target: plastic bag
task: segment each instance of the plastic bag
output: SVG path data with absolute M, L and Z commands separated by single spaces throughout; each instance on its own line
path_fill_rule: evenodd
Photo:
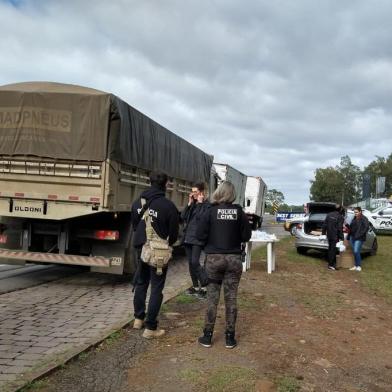
M 336 245 L 336 246 L 339 250 L 340 252 L 344 252 L 346 250 L 346 246 L 344 245 L 343 241 L 339 241 Z

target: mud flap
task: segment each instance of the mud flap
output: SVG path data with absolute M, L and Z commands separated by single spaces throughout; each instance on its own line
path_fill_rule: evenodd
M 93 255 L 97 255 L 105 257 L 110 259 L 111 265 L 110 267 L 91 267 L 91 271 L 94 272 L 106 273 L 122 275 L 124 271 L 125 249 L 124 244 L 120 243 L 113 244 L 109 243 L 101 242 L 93 245 L 92 251 Z

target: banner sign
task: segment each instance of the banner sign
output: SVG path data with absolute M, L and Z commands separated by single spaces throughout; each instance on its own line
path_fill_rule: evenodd
M 284 222 L 288 219 L 292 219 L 301 218 L 305 216 L 305 213 L 295 212 L 278 212 L 276 215 L 276 222 Z

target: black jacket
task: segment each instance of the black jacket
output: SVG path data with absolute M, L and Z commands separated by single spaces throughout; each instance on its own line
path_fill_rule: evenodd
M 194 202 L 190 205 L 185 207 L 181 214 L 181 218 L 184 222 L 184 243 L 188 244 L 197 245 L 204 245 L 202 241 L 199 240 L 196 236 L 196 231 L 201 218 L 204 213 L 208 210 L 209 206 L 209 202 L 198 203 Z
M 165 239 L 168 238 L 169 246 L 176 242 L 178 236 L 179 222 L 179 213 L 174 203 L 169 200 L 165 197 L 165 192 L 155 187 L 151 187 L 143 192 L 138 200 L 135 201 L 132 206 L 131 213 L 132 225 L 134 230 L 133 247 L 141 247 L 146 242 L 145 223 L 141 218 L 143 213 L 141 202 L 141 198 L 145 198 L 152 217 L 152 226 L 156 232 L 160 237 Z
M 337 211 L 333 211 L 328 213 L 323 224 L 322 229 L 322 234 L 327 235 L 328 240 L 337 242 L 344 239 L 343 229 L 344 219 L 342 215 Z
M 205 244 L 204 251 L 208 254 L 237 254 L 241 253 L 241 243 L 249 241 L 252 233 L 248 218 L 239 205 L 229 204 L 213 204 L 208 209 L 201 217 L 196 232 L 196 237 Z
M 368 231 L 369 227 L 369 222 L 367 218 L 364 216 L 362 214 L 360 218 L 354 218 L 351 223 L 350 226 L 350 231 L 349 238 L 352 240 L 356 240 L 365 241 L 366 239 L 366 235 Z

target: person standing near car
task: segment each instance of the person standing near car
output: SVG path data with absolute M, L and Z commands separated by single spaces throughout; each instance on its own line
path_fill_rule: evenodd
M 367 218 L 363 215 L 361 207 L 354 207 L 354 218 L 350 225 L 350 230 L 348 238 L 349 238 L 352 248 L 354 254 L 355 266 L 349 269 L 351 270 L 362 271 L 361 262 L 362 262 L 361 255 L 361 250 L 363 243 L 366 239 L 366 235 L 369 229 L 369 222 Z
M 328 244 L 328 251 L 327 255 L 328 261 L 328 269 L 332 270 L 336 270 L 336 258 L 337 250 L 336 245 L 339 241 L 344 240 L 343 227 L 344 223 L 344 219 L 342 213 L 344 211 L 340 205 L 336 203 L 335 210 L 327 214 L 324 222 L 322 228 L 322 234 L 327 236 Z
M 212 204 L 202 217 L 196 231 L 196 237 L 205 244 L 206 262 L 205 266 L 209 283 L 207 289 L 207 309 L 203 334 L 197 341 L 204 347 L 211 347 L 213 332 L 217 315 L 217 309 L 219 301 L 221 288 L 223 284 L 226 313 L 226 348 L 232 348 L 236 346 L 235 332 L 237 313 L 237 293 L 242 271 L 241 244 L 250 240 L 252 232 L 251 226 L 246 215 L 240 206 L 233 203 L 236 197 L 235 187 L 231 182 L 223 181 L 212 195 Z
M 203 182 L 198 182 L 193 185 L 189 198 L 188 204 L 182 212 L 181 217 L 185 224 L 184 233 L 184 246 L 189 264 L 189 269 L 192 285 L 185 293 L 192 295 L 197 295 L 202 298 L 206 298 L 206 291 L 204 287 L 209 283 L 204 269 L 200 263 L 200 254 L 201 256 L 203 242 L 196 237 L 196 230 L 201 217 L 205 212 L 209 204 L 205 199 L 205 186 Z
M 161 329 L 157 329 L 158 323 L 157 319 L 161 306 L 163 298 L 162 292 L 165 284 L 167 269 L 167 265 L 163 270 L 161 274 L 157 273 L 157 269 L 142 261 L 141 258 L 142 247 L 147 242 L 146 229 L 146 225 L 143 216 L 146 211 L 151 218 L 151 225 L 156 234 L 163 239 L 168 239 L 168 245 L 171 246 L 177 241 L 179 226 L 179 213 L 174 203 L 167 199 L 165 196 L 166 187 L 168 182 L 168 177 L 165 173 L 159 172 L 153 172 L 150 176 L 151 187 L 144 191 L 141 195 L 139 199 L 133 203 L 131 213 L 132 225 L 134 229 L 134 241 L 133 245 L 136 251 L 138 267 L 135 274 L 134 285 L 135 290 L 134 299 L 134 329 L 142 329 L 144 324 L 145 329 L 142 336 L 145 338 L 154 338 L 159 337 L 165 334 L 165 330 Z M 151 289 L 150 298 L 148 304 L 147 313 L 146 310 L 146 302 L 147 290 L 151 284 Z M 144 206 L 141 200 L 145 201 Z

